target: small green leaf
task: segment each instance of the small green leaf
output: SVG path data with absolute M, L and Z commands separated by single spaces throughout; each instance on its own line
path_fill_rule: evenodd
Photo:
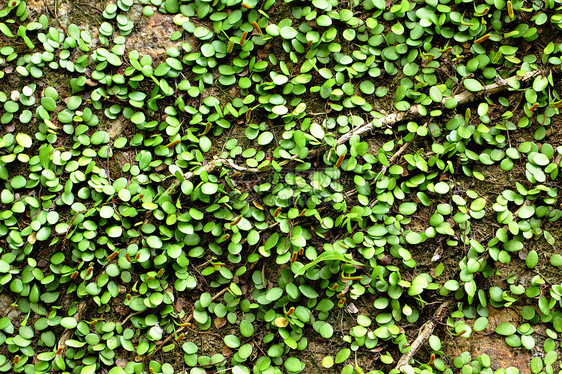
M 508 336 L 513 334 L 516 332 L 516 328 L 511 323 L 507 322 L 502 322 L 504 323 L 501 323 L 496 327 L 495 332 L 499 334 L 504 336 Z
M 556 254 L 555 254 L 550 257 L 550 261 L 551 265 L 558 267 L 562 266 L 562 255 Z
M 338 364 L 343 362 L 347 360 L 349 357 L 351 353 L 351 350 L 348 348 L 343 348 L 345 349 L 341 349 L 337 354 L 335 358 L 335 363 Z
M 280 35 L 285 39 L 291 39 L 295 38 L 298 35 L 298 31 L 292 27 L 290 26 L 284 26 L 286 27 L 282 27 L 279 31 Z
M 278 287 L 273 287 L 268 291 L 266 295 L 266 299 L 269 301 L 275 301 L 279 299 L 283 294 L 283 289 L 282 289 Z
M 233 335 L 226 335 L 223 340 L 224 340 L 225 345 L 232 349 L 238 348 L 239 347 L 241 343 L 239 338 L 237 336 Z
M 485 330 L 488 325 L 488 319 L 485 317 L 480 317 L 474 321 L 473 330 L 476 331 L 476 332 Z
M 526 263 L 526 266 L 531 269 L 535 267 L 538 263 L 538 254 L 535 250 L 531 250 L 527 255 L 525 259 Z
M 147 239 L 147 244 L 152 248 L 158 249 L 162 247 L 162 242 L 160 238 L 161 237 L 156 236 L 152 235 L 154 236 L 149 236 Z
M 419 233 L 411 231 L 406 234 L 405 239 L 407 243 L 414 245 L 421 243 L 423 241 L 423 237 Z
M 274 137 L 273 133 L 267 131 L 262 133 L 261 133 L 257 140 L 259 145 L 265 145 L 270 144 Z
M 334 360 L 333 356 L 325 356 L 322 360 L 322 366 L 325 368 L 329 368 L 333 367 L 334 364 Z
M 16 139 L 17 143 L 25 148 L 30 148 L 32 145 L 32 138 L 28 135 L 24 133 L 19 133 L 16 135 Z
M 483 90 L 483 85 L 478 81 L 475 79 L 469 78 L 464 80 L 464 85 L 469 91 L 474 92 L 479 92 Z
M 417 208 L 417 204 L 413 202 L 403 202 L 399 207 L 399 212 L 402 214 L 407 215 L 411 215 L 416 212 Z
M 529 205 L 525 205 L 519 209 L 518 214 L 519 218 L 523 219 L 527 219 L 533 216 L 535 212 L 535 208 L 534 207 Z
M 484 208 L 486 204 L 486 200 L 483 198 L 477 198 L 471 203 L 470 208 L 471 210 L 476 211 L 480 211 Z
M 215 194 L 218 190 L 218 185 L 214 183 L 209 182 L 205 182 L 201 187 L 202 191 L 207 195 L 211 195 Z

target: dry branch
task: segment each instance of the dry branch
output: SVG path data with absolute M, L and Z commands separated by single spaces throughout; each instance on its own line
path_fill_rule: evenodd
M 394 370 L 400 370 L 401 372 L 403 367 L 409 364 L 413 357 L 420 347 L 428 338 L 432 333 L 437 324 L 443 317 L 452 303 L 450 299 L 441 304 L 435 313 L 434 317 L 423 325 L 417 337 L 411 345 L 409 350 L 401 357 L 396 366 Z
M 336 142 L 337 145 L 345 143 L 352 137 L 366 132 L 372 130 L 377 124 L 377 127 L 386 126 L 391 126 L 399 122 L 416 118 L 421 116 L 419 109 L 419 105 L 414 105 L 409 110 L 402 112 L 395 112 L 358 127 L 341 136 Z M 506 90 L 510 87 L 508 82 L 514 79 L 521 82 L 527 81 L 539 75 L 544 73 L 541 69 L 526 73 L 522 76 L 516 76 L 505 79 L 500 79 L 495 83 L 483 87 L 482 93 L 493 94 Z M 245 172 L 258 173 L 270 170 L 270 166 L 261 169 L 239 166 L 233 160 L 229 159 L 215 157 L 212 161 L 203 166 L 203 171 L 209 172 L 213 172 L 221 165 L 226 165 L 232 169 L 241 172 Z M 466 104 L 476 99 L 478 95 L 467 90 L 452 96 L 452 98 L 457 102 L 457 106 Z M 164 194 L 171 194 L 182 182 L 177 178 L 164 192 Z M 183 176 L 183 180 L 190 180 L 196 175 L 200 174 L 199 170 L 187 172 Z M 311 150 L 307 156 L 314 157 L 320 154 L 321 150 L 320 149 Z M 447 97 L 442 99 L 441 104 L 444 105 L 451 97 Z M 293 156 L 288 162 L 297 159 Z M 405 148 L 400 150 L 403 152 Z
M 235 164 L 233 160 L 215 157 L 213 160 L 202 167 L 203 171 L 210 173 L 214 171 L 218 168 L 220 164 L 227 164 L 231 168 L 237 171 L 242 172 L 251 172 L 255 173 L 263 171 L 255 168 L 249 168 L 240 166 Z M 183 182 L 177 179 L 162 193 L 165 195 L 173 193 L 178 186 Z M 195 171 L 189 171 L 183 175 L 183 180 L 188 180 L 192 179 L 195 175 L 199 175 L 201 171 L 197 170 Z
M 371 130 L 377 125 L 377 127 L 384 126 L 391 126 L 399 122 L 415 118 L 420 116 L 419 107 L 418 105 L 411 107 L 408 111 L 400 112 L 395 112 L 358 127 L 345 134 L 338 139 L 336 143 L 338 144 L 342 144 L 348 141 L 352 136 L 361 134 Z M 506 90 L 509 88 L 508 82 L 513 79 L 523 82 L 535 77 L 543 73 L 540 69 L 527 73 L 521 77 L 517 76 L 506 79 L 502 79 L 495 83 L 483 87 L 482 93 L 493 94 Z M 469 91 L 465 91 L 452 97 L 456 100 L 457 105 L 464 105 L 476 99 L 477 94 Z M 450 99 L 451 97 L 442 98 L 441 104 L 445 105 L 446 101 Z

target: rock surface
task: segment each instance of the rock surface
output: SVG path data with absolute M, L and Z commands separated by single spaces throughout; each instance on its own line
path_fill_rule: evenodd
M 13 323 L 17 318 L 17 317 L 21 315 L 21 313 L 17 307 L 12 306 L 13 301 L 8 295 L 4 294 L 0 294 L 0 316 L 4 317 L 8 317 Z
M 173 23 L 173 15 L 163 14 L 156 12 L 151 17 L 146 17 L 142 15 L 142 8 L 139 4 L 135 4 L 128 13 L 127 17 L 135 23 L 135 27 L 132 34 L 127 38 L 126 47 L 127 51 L 133 50 L 137 50 L 141 56 L 147 54 L 151 56 L 154 61 L 165 57 L 165 50 L 173 46 L 178 48 L 181 44 L 180 40 L 174 42 L 170 40 L 171 35 L 176 31 L 181 30 L 181 28 Z
M 517 326 L 521 323 L 520 318 L 520 311 L 512 308 L 496 309 L 488 305 L 490 313 L 488 317 L 489 324 L 485 330 L 480 332 L 473 332 L 469 339 L 457 338 L 449 341 L 456 344 L 445 347 L 445 356 L 451 360 L 465 351 L 469 351 L 473 359 L 482 354 L 488 354 L 491 359 L 491 368 L 494 370 L 501 368 L 505 369 L 511 366 L 516 367 L 520 373 L 529 373 L 529 363 L 532 357 L 532 352 L 524 348 L 513 348 L 507 345 L 504 339 L 494 332 L 497 326 L 504 322 L 509 322 Z

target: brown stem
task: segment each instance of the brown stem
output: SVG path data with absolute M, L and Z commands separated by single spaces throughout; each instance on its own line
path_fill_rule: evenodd
M 209 173 L 214 171 L 219 168 L 219 165 L 226 164 L 231 168 L 239 172 L 248 172 L 257 173 L 265 171 L 270 168 L 257 169 L 257 168 L 244 167 L 236 164 L 233 160 L 215 157 L 212 161 L 203 166 L 203 170 Z M 178 178 L 162 193 L 165 195 L 173 193 L 178 186 L 182 183 Z M 187 172 L 183 176 L 183 180 L 188 180 L 192 179 L 195 175 L 199 175 L 199 170 Z
M 132 317 L 142 313 L 143 312 L 138 311 L 137 312 L 131 313 L 121 322 L 121 325 L 125 325 L 126 322 Z
M 338 139 L 336 143 L 338 144 L 342 144 L 348 141 L 352 136 L 361 134 L 371 130 L 375 127 L 375 123 L 379 127 L 385 125 L 390 126 L 407 119 L 412 119 L 421 116 L 418 105 L 411 107 L 408 111 L 400 112 L 395 112 L 358 127 L 345 134 Z M 544 73 L 542 70 L 537 70 L 527 73 L 521 77 L 517 76 L 506 79 L 502 79 L 495 83 L 483 87 L 482 92 L 488 94 L 494 94 L 510 88 L 508 82 L 513 79 L 523 82 Z M 451 97 L 454 98 L 458 105 L 462 105 L 471 102 L 477 98 L 477 94 L 469 91 L 465 91 Z M 445 104 L 450 97 L 442 99 L 441 104 Z
M 402 368 L 409 364 L 415 354 L 420 347 L 428 338 L 431 335 L 439 320 L 443 318 L 449 308 L 452 304 L 452 300 L 448 300 L 441 304 L 435 313 L 434 317 L 424 324 L 421 329 L 416 339 L 412 343 L 409 350 L 405 353 L 403 355 L 398 362 L 394 370 L 399 370 L 403 372 Z

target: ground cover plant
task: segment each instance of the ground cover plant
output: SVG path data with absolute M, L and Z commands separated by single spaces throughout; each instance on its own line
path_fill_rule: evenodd
M 400 0 L 206 0 L 8 1 L 0 9 L 0 373 L 191 373 L 275 374 L 280 373 L 447 373 L 550 374 L 562 370 L 559 357 L 562 328 L 561 213 L 559 166 L 562 158 L 562 91 L 562 0 Z

